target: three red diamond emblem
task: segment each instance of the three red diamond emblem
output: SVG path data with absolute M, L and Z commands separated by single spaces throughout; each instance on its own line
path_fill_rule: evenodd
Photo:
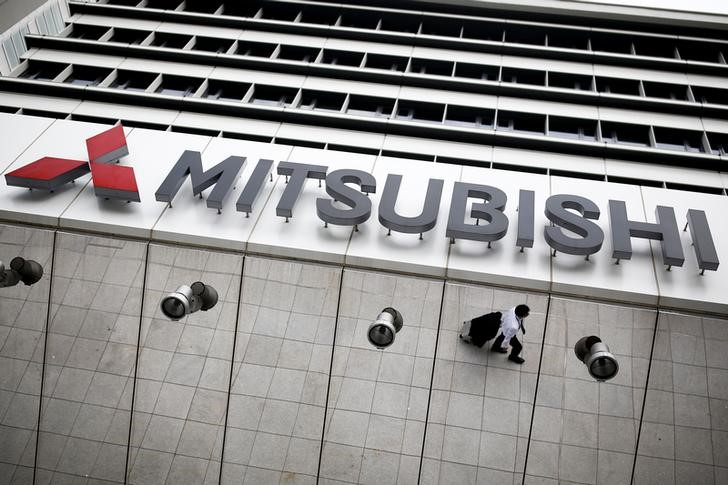
M 89 161 L 74 160 L 51 157 L 44 157 L 4 175 L 7 185 L 34 189 L 42 189 L 52 191 L 91 171 L 95 196 L 113 199 L 140 202 L 140 198 L 133 167 L 111 164 L 129 153 L 125 135 L 122 125 L 117 125 L 112 128 L 90 138 L 86 142 Z

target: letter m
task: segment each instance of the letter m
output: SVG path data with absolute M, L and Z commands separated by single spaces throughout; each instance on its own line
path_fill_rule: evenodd
M 221 211 L 223 203 L 233 185 L 238 179 L 240 170 L 245 162 L 245 157 L 231 156 L 208 170 L 203 172 L 201 156 L 200 152 L 187 150 L 181 156 L 155 193 L 156 201 L 171 203 L 186 178 L 190 176 L 194 195 L 201 194 L 206 189 L 215 185 L 206 202 L 207 207 Z

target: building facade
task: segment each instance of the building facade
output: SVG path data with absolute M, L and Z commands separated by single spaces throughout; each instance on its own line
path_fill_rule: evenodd
M 16 255 L 41 263 L 45 273 L 36 284 L 0 288 L 0 484 L 216 484 L 557 484 L 728 484 L 728 239 L 725 161 L 728 156 L 728 16 L 570 2 L 257 0 L 245 2 L 161 0 L 58 1 L 48 2 L 0 36 L 0 260 L 7 266 Z M 527 303 L 522 365 L 458 338 L 463 320 Z M 171 322 L 159 309 L 163 296 L 197 280 L 213 286 L 220 298 L 214 307 Z M 597 383 L 573 352 L 577 340 L 599 335 L 620 363 L 616 378 Z M 378 350 L 367 341 L 368 327 L 386 306 L 399 310 L 405 322 L 391 347 Z

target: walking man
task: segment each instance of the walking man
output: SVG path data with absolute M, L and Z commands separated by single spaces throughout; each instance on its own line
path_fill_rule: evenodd
M 520 329 L 525 336 L 525 329 L 523 323 L 524 319 L 529 316 L 530 310 L 526 304 L 521 304 L 508 310 L 503 312 L 501 323 L 501 332 L 495 340 L 491 348 L 492 351 L 503 353 L 507 353 L 509 344 L 512 348 L 508 359 L 519 364 L 522 364 L 526 361 L 518 355 L 522 350 L 522 345 L 516 337 Z

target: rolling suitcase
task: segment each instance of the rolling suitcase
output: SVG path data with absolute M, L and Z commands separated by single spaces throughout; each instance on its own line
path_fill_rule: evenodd
M 485 342 L 495 337 L 500 326 L 502 316 L 501 312 L 493 312 L 479 316 L 471 320 L 464 321 L 460 331 L 459 338 L 466 343 L 471 343 L 479 347 L 483 346 Z
M 459 335 L 459 338 L 464 341 L 464 342 L 469 344 L 472 343 L 472 337 L 470 336 L 470 332 L 472 320 L 468 320 L 463 322 Z

